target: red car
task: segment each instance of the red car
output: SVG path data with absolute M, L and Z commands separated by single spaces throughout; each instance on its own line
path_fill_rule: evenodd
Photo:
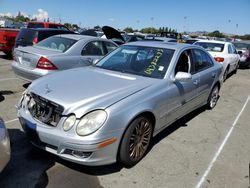
M 6 55 L 11 56 L 14 46 L 16 37 L 18 35 L 19 31 L 19 29 L 1 28 L 0 31 L 0 51 L 3 51 Z M 28 22 L 27 27 L 30 28 L 48 28 L 61 29 L 68 30 L 68 28 L 62 24 L 49 22 L 39 22 L 35 21 L 37 22 Z

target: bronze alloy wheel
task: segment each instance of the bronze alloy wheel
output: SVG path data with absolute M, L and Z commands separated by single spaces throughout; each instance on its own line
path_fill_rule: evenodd
M 137 163 L 143 158 L 146 153 L 150 143 L 152 135 L 153 129 L 153 125 L 151 121 L 145 116 L 140 116 L 133 120 L 125 132 L 122 139 L 119 154 L 119 158 L 118 158 L 121 163 L 127 167 L 131 167 Z
M 152 131 L 152 127 L 150 122 L 146 119 L 145 120 L 144 118 L 140 120 L 135 127 L 132 134 L 130 138 L 129 145 L 129 155 L 131 159 L 136 161 L 143 157 L 147 149 L 150 142 L 151 135 Z

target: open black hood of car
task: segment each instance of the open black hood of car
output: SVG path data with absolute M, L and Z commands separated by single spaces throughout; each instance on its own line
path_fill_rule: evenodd
M 120 32 L 113 28 L 109 26 L 103 26 L 102 29 L 107 39 L 112 39 L 110 40 L 114 39 L 118 39 L 125 43 L 125 41 L 123 37 L 121 36 Z

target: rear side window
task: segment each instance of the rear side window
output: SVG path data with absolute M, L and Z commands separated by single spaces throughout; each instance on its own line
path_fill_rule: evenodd
M 44 24 L 40 23 L 28 23 L 27 28 L 44 28 Z
M 76 40 L 67 38 L 60 37 L 56 37 L 52 36 L 54 37 L 50 37 L 46 39 L 33 46 L 35 47 L 49 50 L 61 52 L 66 52 L 72 45 L 76 43 Z
M 206 53 L 201 50 L 197 49 L 195 49 L 193 50 L 194 60 L 195 72 L 199 72 L 200 71 L 208 68 L 212 66 L 213 65 L 213 61 L 211 59 Z
M 103 48 L 102 41 L 93 41 L 89 42 L 88 44 L 86 44 L 81 53 L 81 55 L 86 56 L 101 56 L 105 55 L 104 49 Z
M 107 53 L 109 53 L 117 48 L 117 46 L 110 42 L 104 42 L 105 45 L 107 50 Z
M 196 42 L 195 45 L 198 45 L 204 48 L 205 50 L 215 52 L 222 52 L 224 49 L 224 44 L 218 43 L 202 42 Z

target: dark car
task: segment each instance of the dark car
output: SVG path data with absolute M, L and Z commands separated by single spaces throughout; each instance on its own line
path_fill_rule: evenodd
M 238 42 L 233 42 L 234 45 L 237 51 L 240 56 L 240 65 L 241 67 L 245 67 L 250 68 L 250 41 L 236 41 Z
M 19 46 L 31 46 L 39 42 L 44 39 L 54 35 L 63 34 L 75 34 L 74 32 L 67 30 L 61 29 L 57 29 L 39 28 L 22 28 L 19 33 L 16 39 L 15 44 L 15 48 L 17 48 Z

